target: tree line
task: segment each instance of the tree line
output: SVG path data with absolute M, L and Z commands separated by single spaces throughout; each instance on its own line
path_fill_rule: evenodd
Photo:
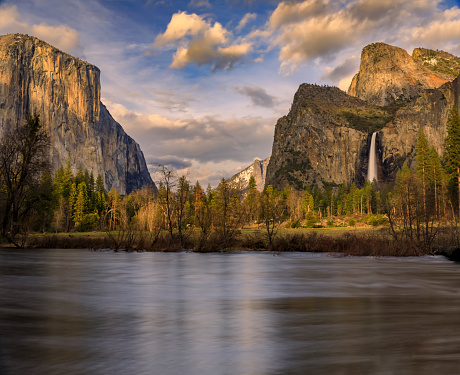
M 460 210 L 460 115 L 454 106 L 449 116 L 442 160 L 429 142 L 422 128 L 419 133 L 415 153 L 415 168 L 411 169 L 406 163 L 398 172 L 394 184 L 380 184 L 367 182 L 361 187 L 351 185 L 312 187 L 299 191 L 288 187 L 278 190 L 269 185 L 260 193 L 252 176 L 246 190 L 223 178 L 216 188 L 201 186 L 199 182 L 193 183 L 164 166 L 158 166 L 158 191 L 143 189 L 122 197 L 114 188 L 105 192 L 102 177 L 81 168 L 74 174 L 69 160 L 51 176 L 49 161 L 49 140 L 37 116 L 30 117 L 25 125 L 7 131 L 0 144 L 0 208 L 1 234 L 4 240 L 21 247 L 21 236 L 31 231 L 53 232 L 86 231 L 96 230 L 105 231 L 115 241 L 133 241 L 137 233 L 148 233 L 153 244 L 163 236 L 184 249 L 193 233 L 195 249 L 203 249 L 211 242 L 222 248 L 230 247 L 242 228 L 258 228 L 263 230 L 269 248 L 273 248 L 273 242 L 281 226 L 290 227 L 353 226 L 361 222 L 370 225 L 386 225 L 391 235 L 397 240 L 409 241 L 419 248 L 429 249 L 445 227 L 457 227 Z

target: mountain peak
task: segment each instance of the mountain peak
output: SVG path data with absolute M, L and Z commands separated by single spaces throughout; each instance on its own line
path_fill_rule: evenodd
M 33 50 L 37 47 L 51 49 L 54 53 L 58 53 L 76 62 L 86 65 L 91 66 L 94 70 L 100 71 L 99 68 L 92 64 L 71 55 L 61 50 L 42 40 L 30 35 L 26 34 L 15 33 L 11 34 L 0 35 L 0 50 L 16 50 L 20 48 L 24 48 Z
M 428 50 L 418 49 L 412 57 L 404 49 L 383 43 L 373 43 L 363 48 L 361 56 L 360 70 L 354 77 L 348 90 L 348 94 L 364 100 L 371 104 L 380 105 L 388 105 L 400 101 L 407 101 L 416 98 L 422 90 L 438 88 L 445 83 L 453 80 L 455 76 L 433 68 L 430 64 L 426 64 L 426 55 Z

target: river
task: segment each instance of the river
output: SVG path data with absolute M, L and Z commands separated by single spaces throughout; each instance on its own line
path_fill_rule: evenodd
M 192 375 L 249 374 L 253 375 L 290 374 L 379 374 L 460 375 L 460 266 L 441 257 L 401 258 L 342 257 L 324 254 L 284 253 L 276 256 L 269 252 L 226 254 L 93 252 L 84 250 L 22 250 L 0 249 L 0 374 L 67 374 L 129 374 Z

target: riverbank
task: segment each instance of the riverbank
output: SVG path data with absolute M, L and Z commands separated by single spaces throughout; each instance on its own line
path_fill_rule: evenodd
M 130 232 L 126 231 L 109 233 L 103 232 L 76 233 L 40 234 L 29 235 L 26 242 L 26 248 L 57 248 L 61 249 L 84 248 L 97 250 L 110 249 L 117 251 L 138 251 L 171 252 L 181 251 L 208 252 L 231 251 L 237 250 L 287 252 L 330 252 L 356 256 L 418 256 L 432 254 L 455 255 L 456 244 L 449 237 L 443 236 L 442 241 L 427 247 L 415 241 L 398 241 L 393 238 L 386 227 L 376 228 L 349 229 L 345 228 L 323 229 L 283 229 L 278 232 L 270 246 L 266 232 L 262 230 L 253 229 L 241 230 L 226 234 L 215 232 L 205 235 L 198 231 L 188 231 L 181 238 L 178 233 L 169 234 L 165 232 L 155 235 L 148 232 Z

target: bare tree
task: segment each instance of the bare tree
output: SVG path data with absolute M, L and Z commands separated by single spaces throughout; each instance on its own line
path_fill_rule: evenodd
M 213 215 L 212 220 L 214 229 L 217 236 L 220 247 L 225 248 L 229 247 L 238 233 L 238 229 L 241 225 L 245 216 L 245 210 L 241 203 L 242 197 L 242 191 L 230 185 L 229 180 L 222 179 L 215 191 L 211 204 Z
M 270 184 L 260 196 L 261 201 L 260 208 L 261 211 L 260 214 L 265 226 L 267 237 L 269 244 L 270 250 L 274 250 L 274 240 L 277 234 L 278 229 L 285 214 L 286 209 L 285 203 L 281 194 L 275 189 L 271 185 Z
M 177 226 L 178 231 L 182 247 L 184 244 L 184 236 L 183 232 L 186 228 L 184 217 L 186 204 L 189 198 L 190 190 L 190 185 L 185 176 L 181 176 L 178 181 L 178 186 L 176 194 L 175 206 Z
M 49 138 L 39 120 L 39 115 L 29 116 L 26 123 L 15 128 L 5 129 L 0 142 L 0 202 L 1 236 L 19 248 L 23 246 L 15 237 L 24 229 L 24 224 L 40 197 L 38 188 L 43 171 L 49 170 Z
M 157 196 L 158 201 L 162 207 L 164 212 L 167 226 L 170 234 L 171 240 L 173 239 L 174 219 L 175 207 L 175 203 L 174 190 L 178 183 L 178 179 L 176 171 L 168 169 L 165 165 L 159 164 L 157 172 L 160 176 L 158 191 Z

